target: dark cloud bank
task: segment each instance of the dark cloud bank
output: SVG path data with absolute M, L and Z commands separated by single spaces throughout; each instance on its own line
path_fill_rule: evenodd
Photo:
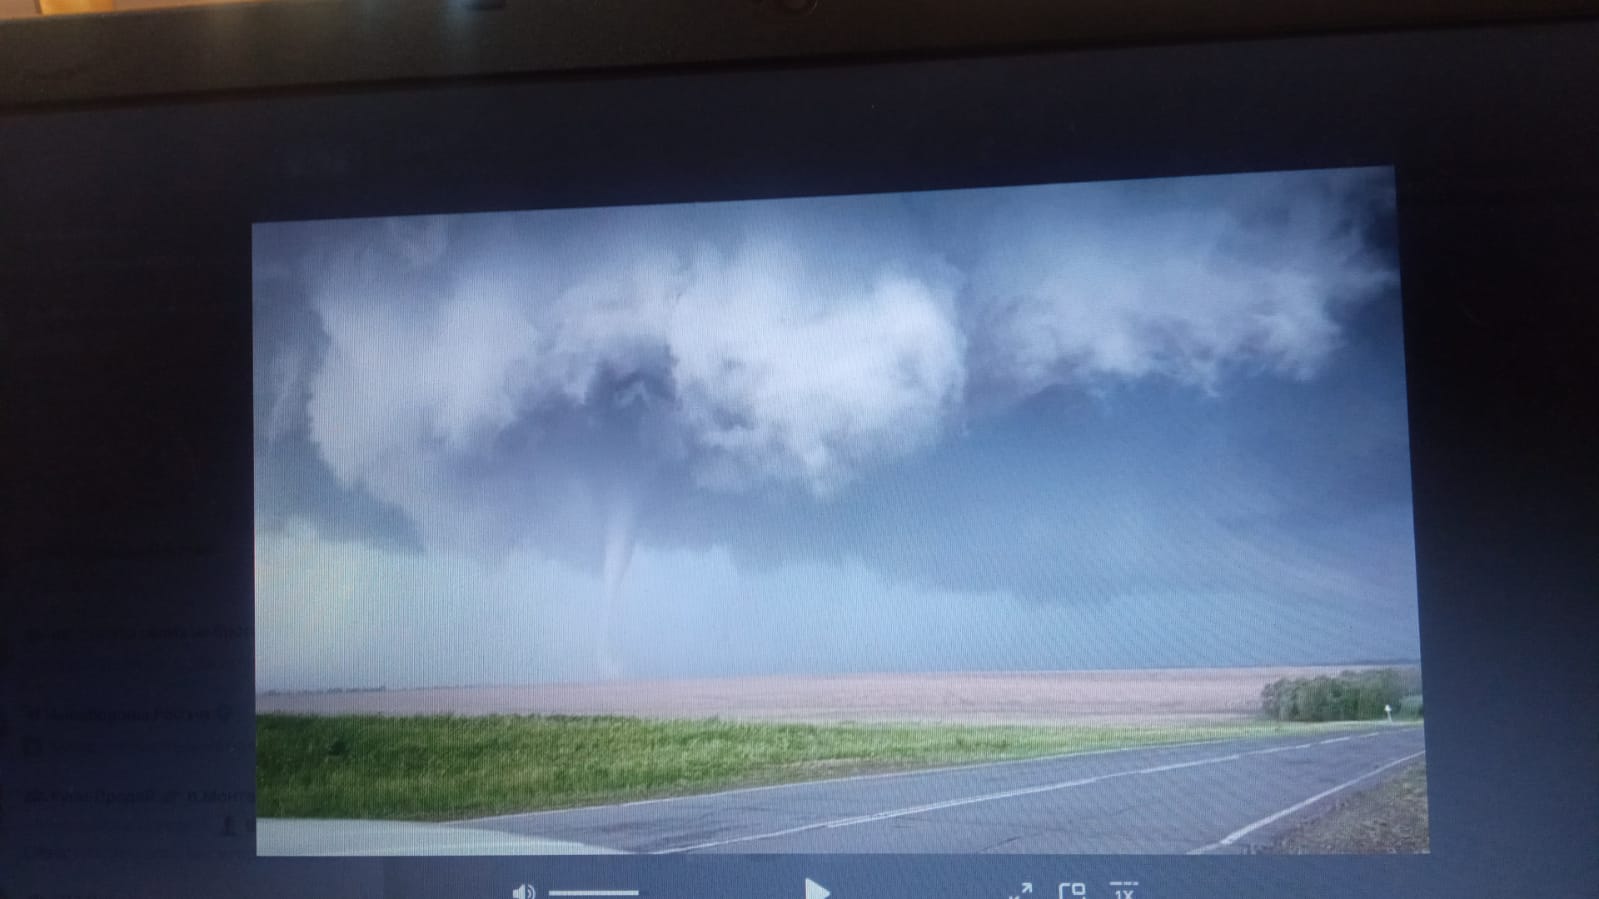
M 566 664 L 530 668 L 532 678 L 898 667 L 1058 667 L 1344 661 L 1416 654 L 1406 414 L 1389 173 L 1357 170 L 777 201 L 267 225 L 255 229 L 257 521 L 262 548 L 296 540 L 326 567 L 345 567 L 340 601 L 381 618 L 405 592 L 440 591 L 446 569 L 479 581 L 513 561 L 564 573 L 496 585 L 485 600 L 468 583 L 412 613 L 453 624 L 397 634 L 391 626 L 347 624 L 341 645 L 359 657 L 363 639 L 429 644 L 425 633 L 490 634 L 515 602 L 569 609 L 565 618 L 523 621 L 532 654 L 581 643 Z M 312 652 L 292 664 L 263 660 L 263 671 L 293 686 L 375 675 L 427 683 L 514 679 L 518 669 L 424 660 L 402 674 L 354 661 L 323 677 Z M 258 574 L 264 654 L 291 652 L 292 628 L 277 623 L 325 581 Z M 1122 653 L 1077 651 L 1073 628 Z M 1024 651 L 1015 640 L 1042 626 L 1055 629 Z M 826 623 L 843 616 L 868 633 L 843 635 Z M 813 649 L 786 651 L 783 635 L 805 634 Z

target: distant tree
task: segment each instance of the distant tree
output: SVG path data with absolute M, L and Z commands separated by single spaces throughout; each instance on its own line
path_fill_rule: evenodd
M 1337 677 L 1321 676 L 1310 678 L 1283 678 L 1265 685 L 1261 693 L 1262 712 L 1273 720 L 1318 722 L 1348 720 L 1384 719 L 1388 708 L 1404 711 L 1407 698 L 1414 696 L 1415 713 L 1419 718 L 1421 706 L 1419 676 L 1391 668 L 1363 671 L 1343 671 Z M 1414 684 L 1416 691 L 1409 689 Z

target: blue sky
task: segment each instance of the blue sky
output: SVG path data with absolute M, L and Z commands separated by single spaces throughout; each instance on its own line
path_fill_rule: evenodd
M 1409 465 L 1391 179 L 1387 170 L 1344 170 L 789 200 L 257 225 L 254 236 L 258 688 L 436 685 L 804 672 L 1329 664 L 1418 657 Z

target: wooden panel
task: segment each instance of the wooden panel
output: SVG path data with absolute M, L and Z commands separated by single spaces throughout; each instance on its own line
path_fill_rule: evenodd
M 36 0 L 0 0 L 0 20 L 35 16 L 39 13 Z
M 182 7 L 205 6 L 257 2 L 264 0 L 0 0 L 0 20 L 35 17 L 42 13 L 52 15 L 98 12 L 123 12 Z

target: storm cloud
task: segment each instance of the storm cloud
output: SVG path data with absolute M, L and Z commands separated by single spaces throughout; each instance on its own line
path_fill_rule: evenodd
M 399 570 L 431 584 L 450 566 L 548 615 L 569 605 L 569 617 L 531 630 L 601 644 L 647 619 L 682 623 L 741 599 L 750 630 L 782 630 L 823 612 L 793 598 L 797 589 L 850 594 L 894 632 L 941 603 L 993 621 L 1115 602 L 1249 608 L 1251 596 L 1369 615 L 1371 603 L 1399 610 L 1401 638 L 1303 651 L 1325 655 L 1414 654 L 1414 579 L 1409 560 L 1409 484 L 1389 175 L 1358 170 L 727 203 L 261 225 L 256 228 L 256 419 L 258 548 L 362 559 L 368 576 L 344 603 L 382 608 L 408 591 L 442 592 L 458 629 L 487 613 L 463 588 L 397 586 Z M 576 663 L 558 676 L 695 672 L 694 639 L 586 668 Z M 272 625 L 271 603 L 327 588 L 289 587 L 274 573 L 257 576 L 262 625 Z M 995 667 L 973 652 L 940 653 L 910 649 L 904 665 Z M 819 651 L 813 665 L 827 671 L 871 657 Z M 458 682 L 469 673 L 446 666 L 411 678 L 416 683 Z M 643 575 L 677 566 L 670 590 Z M 507 566 L 544 575 L 502 583 Z M 1184 664 L 1180 653 L 1138 664 Z

